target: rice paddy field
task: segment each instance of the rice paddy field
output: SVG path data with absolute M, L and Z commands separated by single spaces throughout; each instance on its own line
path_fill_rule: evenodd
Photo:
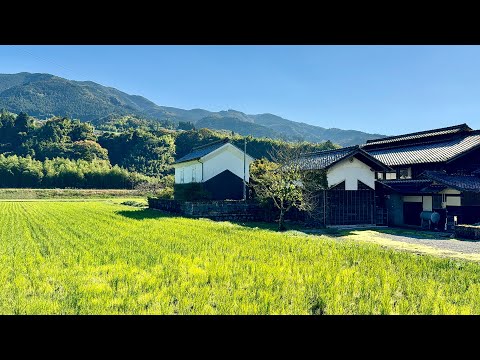
M 0 314 L 480 314 L 480 264 L 476 262 L 436 257 L 386 249 L 376 244 L 354 242 L 346 236 L 340 240 L 323 236 L 305 235 L 295 231 L 280 233 L 250 224 L 245 225 L 167 216 L 155 211 L 104 200 L 77 202 L 79 201 L 0 201 Z

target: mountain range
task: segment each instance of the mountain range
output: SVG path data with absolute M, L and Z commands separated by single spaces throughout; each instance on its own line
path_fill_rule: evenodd
M 196 109 L 186 110 L 172 107 L 160 106 L 141 96 L 135 95 L 130 95 L 111 87 L 107 87 L 91 81 L 74 81 L 48 74 L 22 72 L 17 74 L 0 74 L 0 107 L 16 113 L 24 112 L 41 119 L 56 115 L 65 116 L 82 120 L 99 122 L 112 115 L 126 115 L 130 114 L 157 120 L 171 120 L 177 123 L 181 121 L 193 123 L 198 128 L 222 129 L 233 131 L 242 135 L 251 135 L 257 137 L 279 138 L 286 140 L 303 140 L 311 142 L 322 142 L 328 140 L 343 146 L 349 146 L 363 143 L 369 139 L 384 137 L 384 135 L 367 133 L 354 130 L 345 130 L 334 128 L 326 128 L 293 121 L 269 113 L 254 115 L 249 115 L 239 111 L 232 110 L 213 112 L 202 109 Z

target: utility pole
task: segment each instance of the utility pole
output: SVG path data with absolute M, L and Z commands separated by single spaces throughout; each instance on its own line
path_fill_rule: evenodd
M 246 201 L 246 148 L 247 140 L 245 136 L 244 138 L 244 162 L 243 183 L 243 200 Z

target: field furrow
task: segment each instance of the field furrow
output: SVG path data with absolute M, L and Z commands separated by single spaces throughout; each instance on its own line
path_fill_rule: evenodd
M 322 314 L 480 314 L 480 263 L 424 256 L 384 249 L 374 244 L 359 244 L 352 241 L 335 241 L 323 236 L 307 236 L 276 232 L 229 223 L 166 216 L 154 211 L 125 206 L 106 201 L 76 202 L 35 201 L 29 202 L 0 202 L 0 314 Z

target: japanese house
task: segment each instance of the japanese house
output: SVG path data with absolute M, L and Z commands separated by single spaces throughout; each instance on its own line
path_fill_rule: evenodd
M 456 222 L 467 224 L 480 222 L 480 131 L 471 129 L 467 124 L 465 124 L 368 141 L 361 148 L 396 172 L 376 172 L 376 184 L 377 206 L 388 213 L 387 225 L 420 225 L 420 212 L 425 211 L 434 211 L 440 214 L 439 227 L 445 230 Z
M 439 228 L 444 230 L 456 223 L 475 223 L 480 221 L 480 131 L 471 129 L 467 124 L 371 140 L 360 146 L 328 151 L 323 151 L 305 156 L 304 160 L 306 169 L 328 169 L 327 176 L 329 189 L 320 194 L 319 212 L 325 225 L 351 225 L 355 224 L 404 225 L 421 226 L 420 214 L 424 211 L 434 211 L 440 214 Z

